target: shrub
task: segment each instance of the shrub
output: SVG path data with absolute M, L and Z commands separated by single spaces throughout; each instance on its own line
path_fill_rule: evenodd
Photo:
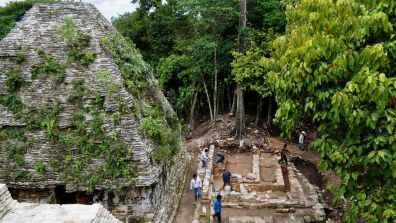
M 44 163 L 41 161 L 39 161 L 35 163 L 35 170 L 39 173 L 43 173 L 45 172 L 45 168 L 46 168 Z
M 66 17 L 61 25 L 56 29 L 66 41 L 68 48 L 68 57 L 71 62 L 77 63 L 81 65 L 86 67 L 94 62 L 96 57 L 95 53 L 91 51 L 86 49 L 90 43 L 90 36 L 78 29 L 74 23 L 70 18 Z
M 5 73 L 7 78 L 5 82 L 6 85 L 8 89 L 8 92 L 13 93 L 17 92 L 21 88 L 24 86 L 28 85 L 27 84 L 21 73 L 22 72 L 18 69 L 13 69 Z
M 43 63 L 32 66 L 32 77 L 35 78 L 40 74 L 48 75 L 52 78 L 58 83 L 62 83 L 64 81 L 66 74 L 65 65 L 62 64 L 55 60 L 50 54 L 46 53 L 42 50 L 38 49 L 40 50 L 37 50 L 37 54 L 42 58 L 44 59 Z

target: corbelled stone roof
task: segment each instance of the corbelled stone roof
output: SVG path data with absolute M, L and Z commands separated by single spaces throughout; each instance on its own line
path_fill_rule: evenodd
M 73 159 L 75 163 L 67 168 L 83 168 L 80 173 L 92 171 L 99 168 L 111 154 L 94 156 L 86 159 L 90 163 L 79 167 L 76 157 L 84 156 L 84 152 L 68 147 L 67 143 L 61 145 L 59 138 L 61 133 L 67 135 L 71 131 L 76 114 L 83 111 L 82 122 L 94 122 L 96 117 L 101 117 L 103 133 L 107 138 L 115 135 L 131 154 L 129 162 L 134 163 L 138 173 L 136 186 L 149 186 L 156 182 L 161 168 L 151 163 L 149 154 L 153 150 L 153 146 L 140 131 L 141 113 L 123 112 L 125 108 L 129 111 L 137 111 L 136 106 L 143 100 L 150 104 L 160 104 L 164 113 L 173 113 L 172 109 L 160 90 L 156 87 L 156 81 L 150 72 L 150 68 L 142 60 L 139 69 L 144 73 L 150 92 L 139 96 L 128 90 L 116 59 L 101 44 L 101 40 L 111 35 L 120 36 L 113 27 L 92 4 L 80 3 L 68 3 L 64 4 L 37 5 L 27 12 L 23 18 L 17 25 L 0 43 L 0 96 L 4 97 L 0 101 L 0 130 L 8 130 L 0 134 L 0 182 L 4 182 L 13 187 L 43 188 L 65 183 L 60 176 L 60 171 L 56 170 L 57 162 L 67 166 L 68 159 Z M 72 21 L 77 29 L 89 37 L 89 42 L 84 50 L 93 53 L 95 59 L 87 65 L 82 65 L 69 60 L 70 44 L 59 32 L 66 19 Z M 35 127 L 29 127 L 28 120 L 49 117 L 57 112 L 58 127 L 56 139 L 51 139 L 51 119 L 42 122 Z M 117 184 L 127 184 L 128 179 L 99 179 L 94 188 L 98 189 Z M 66 182 L 67 190 L 85 189 L 86 181 L 78 185 Z M 71 103 L 71 98 L 78 98 L 79 87 L 82 106 Z M 62 74 L 62 68 L 66 73 L 58 79 L 51 78 L 51 72 Z M 98 100 L 102 100 L 102 107 L 92 111 L 93 104 Z M 104 72 L 109 77 L 106 83 L 100 75 Z M 17 83 L 16 92 L 12 93 L 10 85 Z M 23 108 L 12 108 L 13 103 L 18 106 L 19 101 Z M 91 124 L 85 134 L 90 134 L 93 128 Z M 141 61 L 141 55 L 135 50 L 136 58 Z M 94 142 L 99 146 L 103 144 L 100 139 Z M 115 115 L 119 115 L 117 124 L 113 120 Z M 10 137 L 13 133 L 22 135 Z M 20 114 L 16 114 L 16 109 L 20 109 Z M 106 166 L 100 171 L 107 171 Z M 54 71 L 47 69 L 59 69 Z

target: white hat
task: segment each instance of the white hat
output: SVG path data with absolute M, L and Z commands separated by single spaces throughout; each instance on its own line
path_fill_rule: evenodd
M 300 132 L 304 135 L 306 135 L 306 132 L 304 131 Z

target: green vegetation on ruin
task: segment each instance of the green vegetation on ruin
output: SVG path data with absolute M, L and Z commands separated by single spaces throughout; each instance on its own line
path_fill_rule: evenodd
M 39 64 L 33 66 L 31 71 L 33 79 L 37 77 L 37 75 L 48 75 L 52 78 L 58 83 L 62 83 L 64 80 L 66 75 L 66 71 L 65 70 L 66 66 L 63 64 L 61 64 L 57 61 L 49 54 L 44 52 L 44 50 L 40 49 L 36 51 L 38 55 L 39 56 L 44 60 L 43 63 Z
M 94 52 L 88 49 L 90 42 L 90 36 L 77 28 L 73 21 L 69 17 L 65 17 L 63 23 L 57 27 L 57 30 L 66 41 L 68 49 L 67 55 L 70 62 L 76 63 L 82 66 L 86 67 L 94 62 L 96 56 Z
M 178 119 L 176 115 L 171 113 L 166 113 L 160 103 L 152 104 L 145 100 L 148 97 L 155 97 L 155 90 L 160 90 L 154 81 L 148 82 L 153 79 L 152 71 L 149 65 L 143 61 L 141 54 L 137 51 L 133 43 L 129 41 L 117 34 L 114 34 L 100 40 L 100 44 L 112 55 L 120 69 L 124 82 L 124 86 L 128 92 L 137 97 L 134 101 L 134 113 L 137 117 L 141 116 L 141 127 L 142 131 L 154 144 L 155 148 L 151 155 L 152 161 L 157 162 L 171 159 L 180 149 L 180 128 Z M 102 79 L 106 79 L 102 73 Z
M 67 61 L 64 65 L 42 49 L 37 49 L 36 53 L 43 61 L 32 66 L 32 80 L 50 78 L 56 83 L 55 87 L 64 84 L 72 84 L 72 90 L 66 101 L 74 106 L 72 119 L 67 121 L 67 126 L 61 126 L 60 114 L 66 111 L 64 106 L 58 102 L 49 102 L 39 107 L 30 107 L 23 104 L 19 94 L 21 88 L 30 86 L 31 82 L 25 79 L 21 71 L 21 66 L 26 60 L 26 56 L 22 53 L 14 58 L 17 67 L 8 71 L 6 81 L 7 93 L 0 95 L 0 102 L 10 111 L 19 122 L 24 123 L 27 127 L 3 127 L 0 131 L 0 137 L 2 148 L 9 159 L 15 162 L 16 167 L 12 166 L 3 174 L 6 180 L 25 179 L 31 179 L 31 174 L 26 171 L 19 171 L 27 166 L 23 155 L 32 147 L 37 145 L 25 135 L 42 131 L 50 145 L 47 151 L 51 158 L 48 167 L 42 160 L 31 164 L 38 174 L 43 174 L 47 171 L 57 171 L 63 182 L 69 183 L 77 188 L 87 186 L 89 192 L 93 192 L 95 186 L 111 184 L 122 186 L 133 186 L 137 176 L 137 172 L 132 160 L 132 151 L 122 141 L 119 131 L 106 132 L 105 123 L 110 123 L 115 127 L 120 125 L 124 115 L 132 115 L 141 120 L 141 132 L 151 140 L 154 146 L 151 156 L 153 162 L 161 162 L 169 159 L 179 151 L 180 143 L 178 118 L 173 114 L 165 114 L 161 103 L 150 104 L 145 97 L 155 97 L 156 86 L 154 82 L 150 84 L 147 79 L 152 78 L 150 67 L 145 63 L 133 44 L 126 41 L 120 36 L 114 35 L 101 39 L 101 44 L 114 58 L 120 69 L 126 90 L 136 97 L 132 103 L 133 107 L 129 107 L 129 103 L 121 98 L 117 99 L 118 111 L 111 113 L 106 112 L 104 104 L 106 97 L 116 98 L 116 93 L 120 86 L 111 82 L 110 73 L 106 70 L 100 70 L 97 75 L 99 82 L 105 86 L 107 91 L 105 96 L 88 88 L 83 79 L 76 79 L 69 83 L 65 83 L 66 69 L 74 64 L 82 65 L 78 69 L 82 69 L 95 61 L 95 54 L 88 50 L 91 38 L 85 33 L 77 29 L 73 21 L 69 18 L 65 18 L 63 23 L 59 25 L 57 31 L 67 42 Z M 88 99 L 83 96 L 94 93 L 95 97 Z M 97 160 L 103 161 L 98 164 Z

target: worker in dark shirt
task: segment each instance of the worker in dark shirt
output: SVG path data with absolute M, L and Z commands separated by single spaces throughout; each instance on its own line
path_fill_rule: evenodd
M 287 166 L 288 164 L 288 162 L 286 154 L 287 150 L 286 149 L 287 145 L 285 142 L 281 151 L 281 155 L 280 153 L 281 157 L 279 161 L 278 161 L 280 164 L 285 163 Z
M 216 154 L 216 163 L 223 163 L 225 159 L 224 153 L 220 151 L 219 150 Z
M 224 187 L 227 185 L 231 186 L 231 177 L 232 175 L 230 171 L 225 168 L 224 167 L 223 174 L 223 180 L 224 184 L 223 188 Z

